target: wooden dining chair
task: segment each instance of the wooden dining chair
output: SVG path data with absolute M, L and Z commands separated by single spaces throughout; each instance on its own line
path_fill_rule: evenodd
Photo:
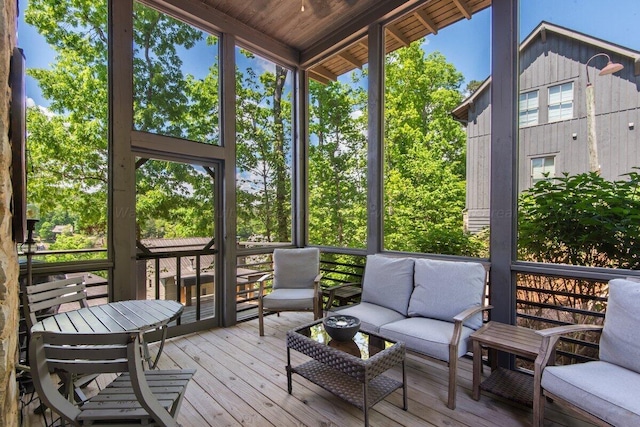
M 89 425 L 96 426 L 110 424 L 178 426 L 176 420 L 187 385 L 195 373 L 195 369 L 145 371 L 142 356 L 142 331 L 110 333 L 64 333 L 45 331 L 34 331 L 30 345 L 30 363 L 35 389 L 46 406 L 73 425 Z M 116 379 L 94 396 L 79 405 L 71 403 L 55 384 L 51 376 L 52 372 L 74 375 L 114 373 L 121 373 Z
M 86 291 L 86 286 L 83 282 L 84 278 L 81 276 L 52 281 L 26 286 L 23 292 L 23 301 L 25 321 L 29 332 L 35 323 L 36 323 L 43 317 L 57 313 L 61 304 L 73 303 L 77 303 L 79 308 L 88 307 Z
M 22 291 L 23 295 L 23 313 L 27 329 L 27 338 L 26 343 L 28 360 L 28 352 L 31 335 L 31 330 L 34 324 L 43 319 L 57 313 L 63 304 L 70 304 L 74 308 L 84 308 L 88 307 L 86 289 L 82 276 L 64 279 L 49 281 L 24 287 Z M 98 377 L 95 375 L 86 375 L 84 376 L 72 376 L 74 386 L 73 391 L 75 395 L 75 400 L 79 402 L 87 400 L 82 389 Z M 61 390 L 66 389 L 67 386 L 62 385 Z

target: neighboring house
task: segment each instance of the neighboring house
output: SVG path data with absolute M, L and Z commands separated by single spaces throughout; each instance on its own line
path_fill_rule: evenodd
M 55 225 L 51 230 L 52 233 L 56 235 L 61 234 L 72 234 L 74 231 L 74 226 L 71 224 L 68 224 L 64 225 Z
M 595 89 L 597 143 L 601 174 L 605 179 L 614 180 L 640 166 L 640 52 L 614 44 L 543 21 L 520 45 L 519 147 L 518 152 L 518 193 L 526 190 L 539 180 L 567 173 L 571 175 L 587 172 L 589 168 L 585 90 L 587 82 L 585 63 L 595 54 L 606 53 L 613 62 L 624 64 L 624 69 L 612 75 L 598 76 L 599 71 L 608 63 L 606 57 L 595 57 L 589 64 L 589 78 Z M 467 187 L 465 223 L 469 231 L 476 232 L 489 225 L 491 108 L 490 95 L 491 76 L 480 87 L 451 113 L 467 127 Z
M 181 285 L 180 290 L 181 294 L 178 298 L 177 275 L 177 258 L 160 258 L 158 262 L 159 268 L 159 281 L 162 286 L 160 290 L 162 298 L 180 301 L 186 305 L 192 305 L 192 298 L 196 298 L 196 256 L 181 256 L 180 261 L 180 275 Z M 201 249 L 210 242 L 211 238 L 193 237 L 189 238 L 168 238 L 142 239 L 141 243 L 151 252 L 176 252 L 177 256 L 182 251 L 191 251 Z M 214 289 L 214 255 L 202 255 L 200 262 L 201 287 L 200 292 L 201 297 L 213 298 Z M 145 274 L 149 289 L 156 289 L 153 285 L 156 273 L 154 261 L 140 262 L 145 268 L 141 273 Z

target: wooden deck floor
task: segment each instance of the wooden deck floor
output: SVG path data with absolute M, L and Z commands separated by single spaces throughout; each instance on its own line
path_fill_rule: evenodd
M 343 427 L 363 425 L 363 415 L 361 411 L 295 374 L 292 395 L 287 394 L 285 331 L 312 320 L 309 313 L 283 313 L 280 317 L 270 316 L 265 321 L 265 337 L 258 337 L 257 320 L 241 323 L 231 328 L 211 330 L 168 340 L 160 364 L 161 369 L 194 367 L 198 371 L 188 386 L 178 422 L 184 426 L 302 426 Z M 374 407 L 370 414 L 370 426 L 530 426 L 532 410 L 483 394 L 479 402 L 471 400 L 471 361 L 464 358 L 460 364 L 457 408 L 453 411 L 446 407 L 446 371 L 443 366 L 431 363 L 409 354 L 407 366 L 409 409 L 403 412 L 401 391 L 397 391 Z M 548 426 L 591 426 L 548 402 L 546 413 Z M 34 414 L 30 406 L 24 412 L 23 426 L 43 426 L 42 417 Z M 307 360 L 305 356 L 292 351 L 292 363 L 297 364 Z M 401 379 L 401 369 L 392 369 L 387 375 Z

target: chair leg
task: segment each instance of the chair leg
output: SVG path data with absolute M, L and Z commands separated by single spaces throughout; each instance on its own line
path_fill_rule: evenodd
M 447 407 L 450 409 L 455 410 L 456 406 L 457 377 L 457 357 L 453 356 L 455 357 L 450 357 L 449 366 L 449 375 L 448 398 Z
M 262 299 L 260 298 L 258 302 L 258 307 L 259 327 L 259 334 L 260 336 L 264 336 L 264 335 L 263 306 Z

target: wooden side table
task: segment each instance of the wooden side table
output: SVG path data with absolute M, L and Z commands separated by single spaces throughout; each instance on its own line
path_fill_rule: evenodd
M 490 321 L 470 336 L 473 349 L 473 399 L 480 400 L 482 357 L 482 347 L 488 347 L 490 354 L 492 373 L 482 384 L 482 388 L 496 395 L 510 399 L 529 406 L 533 404 L 533 377 L 524 373 L 498 368 L 496 359 L 497 351 L 502 351 L 520 356 L 534 361 L 539 353 L 542 337 L 532 329 Z

